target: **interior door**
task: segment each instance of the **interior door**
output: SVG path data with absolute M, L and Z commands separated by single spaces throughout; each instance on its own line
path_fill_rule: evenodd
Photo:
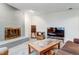
M 31 37 L 34 38 L 35 38 L 36 29 L 36 25 L 31 25 Z

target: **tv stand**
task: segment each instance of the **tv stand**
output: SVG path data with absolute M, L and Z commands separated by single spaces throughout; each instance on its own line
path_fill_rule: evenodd
M 64 43 L 64 37 L 60 37 L 48 36 L 47 38 L 55 39 L 60 40 L 62 40 Z

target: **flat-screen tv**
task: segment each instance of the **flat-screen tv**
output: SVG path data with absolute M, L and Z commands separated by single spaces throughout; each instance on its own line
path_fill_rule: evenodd
M 64 37 L 64 30 L 65 32 L 64 27 L 49 27 L 47 30 L 47 36 L 51 36 L 58 37 Z

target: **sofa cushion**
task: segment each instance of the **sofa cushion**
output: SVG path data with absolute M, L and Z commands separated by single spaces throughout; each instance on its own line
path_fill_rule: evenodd
M 70 53 L 60 49 L 60 50 L 57 51 L 56 55 L 72 55 L 72 53 Z
M 66 51 L 73 54 L 79 54 L 79 44 L 74 43 L 70 41 L 67 41 L 63 47 L 62 50 Z

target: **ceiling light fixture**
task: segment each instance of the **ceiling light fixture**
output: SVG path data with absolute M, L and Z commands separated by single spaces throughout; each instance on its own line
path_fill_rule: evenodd
M 72 10 L 74 8 L 68 8 L 68 10 Z

